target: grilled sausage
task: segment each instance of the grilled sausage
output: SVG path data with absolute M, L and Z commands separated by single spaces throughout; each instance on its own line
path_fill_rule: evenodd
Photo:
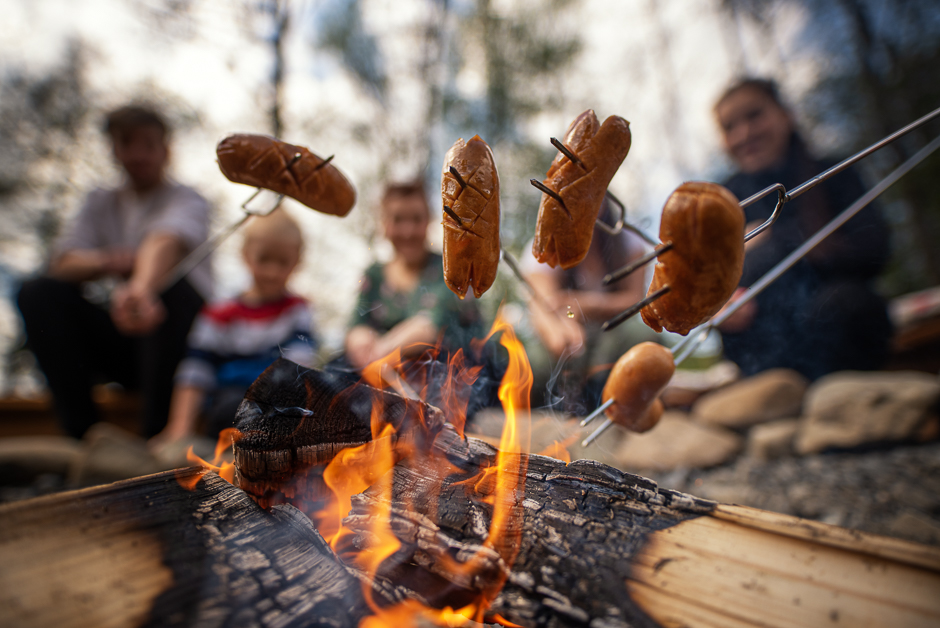
M 642 309 L 642 318 L 647 325 L 658 332 L 663 329 L 684 335 L 716 314 L 731 296 L 738 285 L 743 271 L 745 218 L 736 198 L 731 192 L 716 183 L 689 182 L 680 186 L 668 199 L 663 210 L 659 234 L 662 242 L 673 242 L 673 248 L 658 257 L 648 295 L 669 284 L 671 291 Z
M 633 347 L 622 356 L 613 367 L 603 390 L 603 401 L 614 400 L 614 404 L 606 410 L 607 416 L 614 422 L 632 431 L 641 432 L 647 431 L 659 421 L 664 409 L 659 396 L 670 380 L 675 370 L 674 360 L 670 351 L 661 345 L 645 341 Z
M 459 138 L 444 156 L 441 188 L 444 211 L 443 271 L 446 285 L 462 299 L 471 285 L 475 296 L 479 298 L 495 281 L 500 254 L 499 221 L 499 180 L 492 153 L 488 145 L 477 134 L 467 142 Z
M 321 158 L 304 147 L 292 145 L 268 136 L 247 134 L 236 134 L 225 138 L 218 145 L 216 151 L 219 165 L 223 174 L 233 182 L 264 188 L 289 196 L 309 207 L 321 212 L 341 217 L 347 215 L 356 202 L 356 191 L 346 177 L 328 161 Z M 298 152 L 301 156 L 293 161 Z
M 568 269 L 580 263 L 586 256 L 591 244 L 594 227 L 609 183 L 625 158 L 631 146 L 631 135 L 628 122 L 617 116 L 610 116 L 601 126 L 593 110 L 587 110 L 576 118 L 569 127 L 563 142 L 582 163 L 576 163 L 560 152 L 550 166 L 544 184 L 560 196 L 562 203 L 544 192 L 541 199 L 532 253 L 539 262 Z

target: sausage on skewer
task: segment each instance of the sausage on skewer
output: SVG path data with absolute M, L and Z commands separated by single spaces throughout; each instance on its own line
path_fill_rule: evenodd
M 545 180 L 541 185 L 533 179 L 533 184 L 543 190 L 532 253 L 539 262 L 568 269 L 580 263 L 589 251 L 595 225 L 608 185 L 628 153 L 631 143 L 630 123 L 618 116 L 611 116 L 600 124 L 593 110 L 587 110 L 574 120 L 566 133 L 561 151 L 550 166 Z
M 356 190 L 342 173 L 330 163 L 332 158 L 323 159 L 306 148 L 286 143 L 270 136 L 249 134 L 234 134 L 223 139 L 218 145 L 216 151 L 220 169 L 227 178 L 234 182 L 267 189 L 288 196 L 317 211 L 342 217 L 348 214 L 355 204 Z
M 499 212 L 499 180 L 492 152 L 486 143 L 477 135 L 466 142 L 461 138 L 448 150 L 444 160 L 441 185 L 444 214 L 443 270 L 446 285 L 463 300 L 470 286 L 478 299 L 494 282 L 500 257 Z
M 643 432 L 652 428 L 659 420 L 663 413 L 664 408 L 659 396 L 670 381 L 675 369 L 672 353 L 666 347 L 650 342 L 644 342 L 633 347 L 622 356 L 613 367 L 603 390 L 603 402 L 614 401 L 605 411 L 610 420 L 632 431 Z
M 724 187 L 714 183 L 690 182 L 680 186 L 668 199 L 663 210 L 660 228 L 660 239 L 665 244 L 671 243 L 671 248 L 659 254 L 648 296 L 669 285 L 670 291 L 642 309 L 642 318 L 647 325 L 658 332 L 663 329 L 684 335 L 716 314 L 731 296 L 738 285 L 743 271 L 745 218 L 737 199 Z

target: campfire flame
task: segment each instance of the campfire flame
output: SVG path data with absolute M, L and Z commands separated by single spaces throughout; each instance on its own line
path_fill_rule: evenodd
M 177 481 L 187 490 L 194 490 L 199 480 L 209 471 L 213 471 L 230 483 L 234 483 L 235 469 L 234 463 L 225 460 L 225 453 L 232 450 L 235 444 L 242 436 L 241 432 L 235 428 L 226 428 L 221 431 L 215 447 L 214 457 L 211 463 L 206 461 L 194 453 L 193 445 L 189 447 L 186 454 L 187 461 L 196 466 L 202 467 L 202 471 L 191 475 L 177 474 Z
M 557 459 L 569 464 L 571 461 L 571 456 L 568 448 L 576 442 L 580 437 L 580 433 L 575 433 L 560 441 L 556 441 L 538 453 L 540 455 Z
M 374 600 L 371 582 L 378 577 L 384 564 L 402 547 L 391 527 L 394 465 L 403 459 L 431 465 L 443 477 L 464 473 L 437 450 L 420 451 L 408 435 L 397 434 L 394 427 L 386 422 L 381 396 L 377 396 L 371 412 L 372 441 L 339 451 L 323 471 L 323 482 L 332 493 L 332 499 L 318 511 L 309 513 L 320 533 L 338 556 L 367 576 L 363 584 L 364 596 L 374 614 L 361 622 L 360 628 L 386 628 L 413 625 L 421 620 L 442 626 L 461 626 L 486 620 L 506 626 L 517 625 L 488 610 L 502 589 L 521 546 L 524 489 L 530 433 L 530 394 L 533 376 L 523 347 L 508 323 L 499 314 L 489 334 L 481 344 L 498 334 L 509 355 L 509 365 L 498 392 L 506 418 L 495 463 L 472 477 L 450 485 L 466 485 L 469 494 L 492 508 L 490 528 L 477 554 L 462 562 L 444 555 L 441 566 L 456 575 L 473 575 L 472 581 L 486 583 L 473 602 L 461 608 L 433 608 L 411 599 L 386 607 Z M 463 437 L 469 392 L 483 367 L 468 365 L 463 351 L 457 351 L 448 359 L 446 380 L 440 390 L 440 405 L 457 432 Z M 398 349 L 363 369 L 363 380 L 375 388 L 390 389 L 411 399 L 424 399 L 434 382 L 419 382 L 420 396 L 404 377 L 405 364 Z M 178 481 L 191 491 L 206 472 L 214 471 L 229 482 L 234 482 L 234 463 L 223 461 L 224 455 L 243 434 L 232 427 L 221 433 L 212 463 L 195 455 L 191 446 L 186 458 L 203 469 L 201 473 L 177 476 Z M 352 509 L 352 498 L 369 490 L 372 495 L 366 533 L 367 547 L 353 546 L 358 534 L 343 524 Z M 559 456 L 565 445 L 558 443 L 549 455 Z M 414 510 L 401 495 L 397 507 Z M 494 552 L 500 557 L 494 570 Z M 432 353 L 440 347 L 426 346 Z
M 481 552 L 462 563 L 445 558 L 446 568 L 454 573 L 478 574 L 489 564 L 483 554 L 497 551 L 502 565 L 473 603 L 456 610 L 450 608 L 434 609 L 411 599 L 388 607 L 382 607 L 373 601 L 371 585 L 363 584 L 364 593 L 374 615 L 363 620 L 359 628 L 389 628 L 415 624 L 419 618 L 444 626 L 462 626 L 471 621 L 482 622 L 487 615 L 487 610 L 501 590 L 519 550 L 522 531 L 522 506 L 527 459 L 524 453 L 529 447 L 530 399 L 532 373 L 523 347 L 511 327 L 498 316 L 488 337 L 501 333 L 500 343 L 509 351 L 509 365 L 498 392 L 506 417 L 495 464 L 465 481 L 492 509 L 491 524 Z M 406 457 L 404 452 L 393 452 L 390 426 L 385 425 L 376 442 L 337 455 L 323 476 L 337 497 L 328 514 L 333 527 L 321 525 L 321 532 L 335 550 L 344 534 L 342 519 L 351 508 L 351 497 L 369 486 L 380 495 L 372 504 L 369 532 L 374 541 L 369 548 L 353 556 L 352 562 L 372 579 L 376 576 L 383 562 L 400 548 L 400 542 L 391 530 L 392 470 L 396 458 Z M 463 353 L 459 352 L 448 363 L 448 379 L 442 392 L 448 418 L 455 423 L 459 422 L 461 435 L 466 416 L 466 402 L 461 402 L 457 386 L 471 386 L 480 369 L 465 369 Z M 382 369 L 400 367 L 400 356 L 393 355 L 368 368 L 371 377 L 378 375 L 387 387 L 391 378 Z M 443 456 L 439 455 L 429 463 L 453 467 Z M 516 626 L 496 614 L 487 618 L 507 626 Z M 373 408 L 373 430 L 375 434 L 377 417 L 381 417 L 381 408 Z

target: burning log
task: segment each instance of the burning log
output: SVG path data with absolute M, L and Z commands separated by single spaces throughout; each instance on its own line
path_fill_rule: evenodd
M 320 373 L 282 362 L 258 382 L 240 412 L 245 434 L 236 444 L 236 455 L 259 468 L 267 459 L 279 479 L 290 459 L 298 476 L 318 476 L 332 493 L 340 489 L 334 470 L 360 469 L 363 486 L 350 480 L 348 502 L 310 512 L 321 531 L 289 503 L 263 510 L 244 492 L 202 469 L 172 472 L 0 507 L 0 625 L 33 626 L 402 626 L 465 621 L 457 612 L 439 609 L 475 606 L 471 618 L 528 626 L 690 626 L 923 625 L 940 621 L 940 550 L 747 508 L 720 505 L 659 487 L 651 481 L 591 461 L 565 462 L 537 455 L 507 454 L 481 441 L 462 437 L 424 404 L 360 386 L 350 389 Z M 296 500 L 304 508 L 312 504 L 279 480 L 251 495 L 260 501 Z M 345 449 L 330 446 L 330 438 L 360 445 Z M 367 473 L 359 464 L 376 459 L 383 463 Z M 338 512 L 343 521 L 338 530 L 327 525 Z M 254 490 L 264 478 L 254 475 L 245 482 Z M 386 415 L 399 431 L 390 435 Z
M 0 510 L 0 625 L 23 627 L 238 626 L 306 625 L 354 628 L 368 612 L 358 581 L 335 557 L 306 517 L 290 506 L 263 511 L 247 495 L 213 473 L 197 468 L 157 474 L 97 487 L 4 505 Z M 182 484 L 198 480 L 191 491 Z
M 398 428 L 422 445 L 397 458 L 389 488 L 372 488 L 354 497 L 341 509 L 342 530 L 331 529 L 333 549 L 349 565 L 384 536 L 394 536 L 382 559 L 366 577 L 388 597 L 419 600 L 425 606 L 458 608 L 484 598 L 487 618 L 498 617 L 523 626 L 619 626 L 700 625 L 704 622 L 785 625 L 795 616 L 799 626 L 840 617 L 852 624 L 876 616 L 891 624 L 940 619 L 940 604 L 928 591 L 940 585 L 940 551 L 752 509 L 720 505 L 655 486 L 653 482 L 588 460 L 567 464 L 541 455 L 507 455 L 482 441 L 461 438 L 451 426 L 423 420 L 434 412 L 418 401 L 397 401 L 387 392 L 381 406 L 412 403 L 413 412 L 392 414 Z M 275 364 L 265 377 L 286 381 L 283 371 L 303 390 L 323 390 L 317 382 L 327 376 L 311 370 L 299 378 L 293 364 Z M 277 414 L 251 415 L 250 426 L 260 432 L 277 429 Z M 367 422 L 377 434 L 376 413 L 347 414 L 347 420 L 358 421 L 357 433 L 364 434 Z M 272 406 L 264 385 L 254 387 L 241 413 L 254 404 Z M 321 514 L 298 496 L 289 499 L 307 511 L 315 521 Z M 502 516 L 505 530 L 494 534 L 494 521 Z M 242 440 L 236 446 L 236 465 L 241 457 Z M 509 490 L 498 490 L 502 480 Z
M 237 413 L 238 439 L 236 449 L 236 484 L 251 495 L 264 507 L 290 500 L 309 502 L 307 509 L 313 508 L 330 492 L 323 484 L 322 473 L 324 468 L 341 451 L 373 441 L 373 422 L 392 427 L 389 437 L 397 441 L 403 437 L 416 438 L 424 444 L 444 425 L 444 417 L 438 408 L 365 385 L 351 385 L 348 379 L 336 374 L 304 368 L 287 360 L 279 359 L 250 387 Z

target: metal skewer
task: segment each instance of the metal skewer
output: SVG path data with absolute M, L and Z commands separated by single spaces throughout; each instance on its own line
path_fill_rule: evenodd
M 581 168 L 587 170 L 586 166 L 576 154 L 568 147 L 556 138 L 552 137 L 550 140 L 551 144 L 570 160 Z
M 892 185 L 940 147 L 940 135 L 902 164 L 775 266 L 749 288 L 742 296 L 721 313 L 695 330 L 684 340 L 673 348 L 674 362 L 678 367 L 707 337 L 711 331 L 725 321 L 747 303 L 759 294 L 827 237 L 838 229 Z M 608 418 L 596 431 L 582 441 L 582 446 L 587 447 L 610 427 L 614 423 Z M 580 426 L 584 427 L 605 411 L 615 402 L 611 398 L 580 422 Z M 925 122 L 940 113 L 939 109 L 920 120 Z M 797 188 L 801 193 L 809 188 L 804 184 Z M 821 175 L 809 181 L 818 182 L 825 179 Z M 882 146 L 887 142 L 883 140 L 877 144 Z M 890 137 L 901 137 L 899 132 Z M 865 154 L 873 152 L 870 147 Z M 842 163 L 850 162 L 854 157 Z
M 450 166 L 449 171 L 455 178 L 458 183 L 462 189 L 467 187 L 467 184 L 462 177 L 459 172 L 454 166 Z
M 628 309 L 624 311 L 602 324 L 602 331 L 607 331 L 612 328 L 617 326 L 637 313 L 642 309 L 648 305 L 671 291 L 670 285 L 666 285 L 635 304 Z
M 531 186 L 532 185 L 555 200 L 567 215 L 569 219 L 573 220 L 573 217 L 561 196 L 556 192 L 541 182 L 534 178 L 530 179 Z
M 245 214 L 234 223 L 201 244 L 187 255 L 170 270 L 160 292 L 164 292 L 171 288 L 190 272 L 229 237 L 243 225 L 251 216 L 267 216 L 280 206 L 286 195 L 279 193 L 271 207 L 261 210 L 251 210 L 248 205 L 266 188 L 259 187 L 240 205 Z M 302 157 L 302 153 L 298 152 L 294 154 L 291 160 L 286 164 L 285 169 L 289 169 Z M 316 170 L 326 165 L 334 158 L 333 154 L 317 166 Z
M 515 276 L 527 289 L 532 299 L 547 312 L 552 313 L 558 316 L 557 312 L 552 308 L 548 304 L 534 287 L 523 274 L 515 258 L 505 249 L 501 249 L 501 258 L 511 270 Z
M 449 206 L 443 205 L 442 207 L 444 212 L 453 219 L 454 219 L 458 226 L 462 226 L 463 222 L 459 215 L 454 212 Z
M 618 270 L 604 276 L 602 283 L 606 286 L 625 277 L 651 261 L 655 258 L 673 248 L 673 244 L 671 241 L 667 243 L 658 245 L 650 252 Z
M 940 115 L 940 107 L 924 116 L 869 146 L 803 183 L 788 192 L 783 184 L 777 183 L 762 190 L 740 202 L 740 207 L 743 209 L 774 192 L 778 195 L 776 206 L 766 221 L 745 235 L 744 241 L 747 242 L 772 226 L 777 219 L 783 206 L 789 201 L 796 198 L 820 183 L 843 171 L 860 160 Z M 604 286 L 608 284 L 607 277 L 614 281 L 640 268 L 632 263 L 605 276 Z M 612 319 L 607 323 L 621 322 L 630 316 L 623 317 L 625 313 L 634 310 L 631 308 Z M 605 330 L 610 329 L 617 325 L 605 323 Z M 652 260 L 654 256 L 646 260 L 645 264 Z

